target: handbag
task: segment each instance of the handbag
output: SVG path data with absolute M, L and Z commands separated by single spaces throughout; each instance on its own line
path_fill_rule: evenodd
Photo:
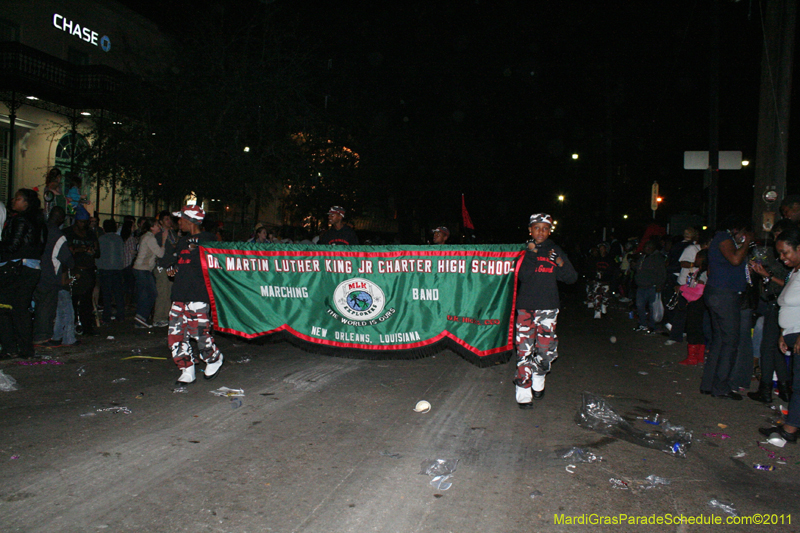
M 680 286 L 680 291 L 688 302 L 692 302 L 697 300 L 702 297 L 705 285 L 699 283 L 694 286 L 684 285 Z

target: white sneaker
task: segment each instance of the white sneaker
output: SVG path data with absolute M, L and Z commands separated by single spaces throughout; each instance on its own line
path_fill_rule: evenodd
M 666 346 L 670 346 L 676 344 L 677 344 L 678 341 L 672 340 L 673 339 L 669 339 L 663 344 Z
M 150 324 L 144 319 L 138 315 L 136 315 L 134 321 L 134 327 L 137 328 L 150 328 L 153 326 Z
M 196 378 L 195 369 L 195 365 L 190 366 L 190 367 L 182 369 L 181 373 L 176 382 L 177 385 L 194 383 Z
M 601 307 L 601 310 L 602 314 L 606 314 L 607 312 L 607 307 L 604 303 Z
M 153 324 L 153 327 L 159 328 L 163 327 L 167 327 L 169 325 L 168 321 L 158 321 Z
M 204 379 L 209 380 L 214 378 L 217 374 L 223 363 L 223 356 L 220 352 L 218 360 L 214 363 L 207 364 L 204 373 Z
M 594 313 L 594 319 L 598 319 L 602 318 L 602 314 L 600 310 L 596 310 Z

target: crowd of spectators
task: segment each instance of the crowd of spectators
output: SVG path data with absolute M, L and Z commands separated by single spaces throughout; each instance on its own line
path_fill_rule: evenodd
M 666 346 L 686 344 L 686 356 L 677 363 L 684 365 L 704 365 L 699 391 L 718 399 L 739 401 L 746 397 L 761 403 L 772 403 L 775 395 L 790 405 L 785 424 L 760 430 L 762 434 L 794 442 L 800 421 L 800 396 L 792 393 L 800 383 L 797 354 L 800 350 L 800 278 L 795 281 L 800 262 L 800 195 L 789 195 L 782 201 L 780 209 L 783 218 L 763 234 L 766 238 L 757 240 L 749 219 L 733 215 L 726 218 L 715 232 L 700 231 L 692 227 L 685 228 L 680 237 L 672 238 L 650 225 L 640 240 L 604 242 L 592 248 L 583 262 L 587 293 L 586 305 L 594 310 L 594 318 L 602 318 L 606 311 L 609 287 L 637 323 L 633 330 L 663 340 Z
M 759 243 L 748 219 L 729 215 L 713 233 L 686 226 L 674 239 L 656 225 L 649 225 L 641 238 L 599 243 L 580 260 L 587 282 L 586 305 L 594 310 L 594 318 L 603 319 L 614 295 L 636 321 L 635 331 L 658 338 L 663 335 L 667 346 L 686 343 L 686 355 L 680 365 L 704 365 L 699 391 L 719 399 L 742 400 L 744 395 L 757 402 L 771 403 L 775 394 L 789 404 L 789 417 L 785 426 L 765 429 L 793 442 L 800 421 L 800 397 L 793 395 L 793 385 L 800 377 L 788 364 L 788 354 L 800 351 L 800 280 L 795 275 L 800 267 L 800 196 L 786 196 L 781 205 L 782 217 Z M 174 263 L 179 232 L 173 214 L 164 210 L 155 218 L 126 216 L 120 228 L 110 217 L 100 226 L 84 207 L 80 196 L 59 203 L 60 195 L 49 193 L 46 189 L 44 207 L 36 190 L 20 189 L 10 204 L 10 213 L 0 204 L 3 232 L 0 241 L 0 343 L 3 356 L 35 357 L 35 346 L 54 347 L 79 343 L 75 335 L 90 336 L 106 323 L 126 320 L 126 308 L 135 310 L 133 320 L 135 328 L 167 327 L 171 303 L 169 269 Z M 247 243 L 358 244 L 358 237 L 345 220 L 345 209 L 334 205 L 328 213 L 329 229 L 311 240 L 307 235 L 295 241 L 257 223 Z M 207 219 L 204 230 L 222 240 L 218 226 Z M 433 231 L 440 241 L 447 230 L 441 227 Z M 757 381 L 757 390 L 751 390 L 751 381 Z M 31 321 L 30 302 L 35 312 Z

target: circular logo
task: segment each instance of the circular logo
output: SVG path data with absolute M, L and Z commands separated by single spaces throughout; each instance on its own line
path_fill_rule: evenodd
M 352 278 L 339 284 L 334 292 L 333 300 L 337 310 L 343 315 L 351 319 L 366 321 L 377 317 L 383 311 L 385 304 L 385 296 L 383 290 L 373 282 L 362 278 Z
M 108 36 L 103 36 L 100 41 L 100 45 L 103 51 L 107 52 L 109 51 L 111 47 L 110 40 Z

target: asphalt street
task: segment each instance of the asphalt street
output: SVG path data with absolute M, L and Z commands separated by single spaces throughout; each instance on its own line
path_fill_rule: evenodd
M 664 346 L 664 337 L 634 333 L 626 310 L 617 304 L 603 320 L 593 320 L 591 311 L 568 301 L 559 318 L 560 354 L 548 379 L 545 397 L 530 411 L 516 408 L 512 386 L 513 362 L 480 369 L 450 351 L 417 360 L 357 360 L 308 354 L 286 343 L 249 343 L 237 338 L 217 339 L 226 359 L 217 380 L 190 385 L 185 392 L 174 392 L 177 370 L 167 358 L 166 329 L 134 330 L 131 322 L 110 326 L 77 347 L 41 351 L 48 358 L 35 363 L 5 359 L 0 368 L 18 382 L 19 390 L 0 393 L 0 530 L 11 532 L 456 532 L 589 531 L 800 531 L 800 456 L 796 443 L 780 448 L 764 443 L 757 430 L 775 418 L 776 411 L 752 401 L 718 400 L 698 393 L 701 368 L 676 365 L 685 356 L 685 345 Z M 692 443 L 683 458 L 577 426 L 575 420 L 584 390 L 600 396 L 637 429 L 659 432 L 665 419 L 692 432 Z M 438 487 L 422 470 L 437 460 L 454 472 Z M 594 462 L 561 459 L 562 450 L 574 447 L 602 459 Z M 221 387 L 244 390 L 244 397 L 219 397 L 210 393 Z M 418 400 L 431 402 L 427 414 L 413 411 Z M 722 521 L 717 525 L 692 525 L 688 520 Z M 738 519 L 711 501 L 734 507 Z M 580 524 L 581 520 L 623 522 L 619 524 Z M 656 523 L 634 525 L 629 516 Z M 772 465 L 775 470 L 757 470 L 753 464 Z

